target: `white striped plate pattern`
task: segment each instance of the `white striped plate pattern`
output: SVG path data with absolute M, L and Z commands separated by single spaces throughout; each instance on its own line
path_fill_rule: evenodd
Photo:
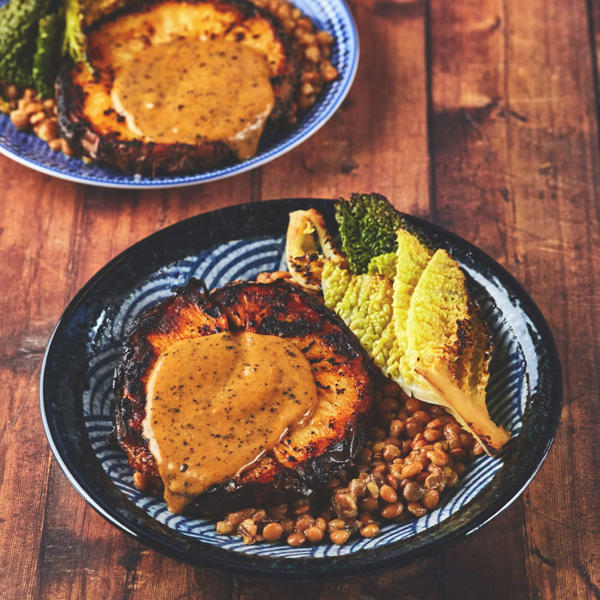
M 258 273 L 283 268 L 284 238 L 261 237 L 227 242 L 163 268 L 137 286 L 114 313 L 104 312 L 93 333 L 97 351 L 89 367 L 83 401 L 83 411 L 87 433 L 93 450 L 113 482 L 124 495 L 154 518 L 179 532 L 215 546 L 242 553 L 294 558 L 344 555 L 406 539 L 443 521 L 471 501 L 491 480 L 502 465 L 502 455 L 494 458 L 486 456 L 479 457 L 464 474 L 457 487 L 444 493 L 439 507 L 424 517 L 399 525 L 389 525 L 383 528 L 379 536 L 369 539 L 360 539 L 342 546 L 324 544 L 317 546 L 294 548 L 281 544 L 246 545 L 234 538 L 217 535 L 212 521 L 175 515 L 168 511 L 162 499 L 144 495 L 133 486 L 132 474 L 124 454 L 107 443 L 107 436 L 112 429 L 111 396 L 112 377 L 124 336 L 138 315 L 171 295 L 173 288 L 184 285 L 192 277 L 203 279 L 209 289 L 237 279 L 254 279 Z M 492 417 L 516 436 L 520 430 L 529 386 L 525 373 L 525 365 L 528 360 L 536 362 L 534 348 L 523 348 L 516 340 L 515 331 L 527 325 L 522 316 L 509 302 L 502 287 L 487 280 L 478 281 L 478 274 L 467 269 L 474 281 L 484 320 L 493 332 L 495 347 L 488 390 L 488 404 Z

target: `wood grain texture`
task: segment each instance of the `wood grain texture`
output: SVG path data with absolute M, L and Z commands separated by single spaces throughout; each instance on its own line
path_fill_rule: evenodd
M 280 598 L 419 599 L 541 599 L 600 598 L 600 502 L 598 429 L 600 290 L 600 228 L 597 71 L 600 34 L 600 0 L 491 0 L 357 0 L 353 6 L 361 36 L 362 58 L 356 82 L 341 111 L 307 143 L 259 170 L 217 183 L 168 191 L 114 191 L 70 184 L 39 175 L 0 156 L 0 540 L 0 598 L 105 599 L 182 598 L 259 600 Z M 526 287 L 549 320 L 560 350 L 565 379 L 565 407 L 557 441 L 541 471 L 521 499 L 483 529 L 445 551 L 414 565 L 358 580 L 294 585 L 237 578 L 179 563 L 146 548 L 111 527 L 76 495 L 49 452 L 38 413 L 38 377 L 43 351 L 57 319 L 72 296 L 104 263 L 133 243 L 160 228 L 196 213 L 232 204 L 285 196 L 333 197 L 372 189 L 388 195 L 398 208 L 432 219 L 474 242 L 506 266 Z
M 299 196 L 335 198 L 356 191 L 378 191 L 390 197 L 399 209 L 421 215 L 427 213 L 429 205 L 429 169 L 427 129 L 427 102 L 425 50 L 425 3 L 400 3 L 383 1 L 375 4 L 360 0 L 353 5 L 361 44 L 360 63 L 355 83 L 341 110 L 312 138 L 296 150 L 278 159 L 262 170 L 262 194 L 264 198 Z
M 543 311 L 555 333 L 565 376 L 565 406 L 562 424 L 555 446 L 542 470 L 522 498 L 521 529 L 511 529 L 506 542 L 513 547 L 498 572 L 493 560 L 484 579 L 511 597 L 581 598 L 598 596 L 598 547 L 590 542 L 598 536 L 598 481 L 576 456 L 576 448 L 582 437 L 594 456 L 599 446 L 590 431 L 599 378 L 593 366 L 598 352 L 598 300 L 593 301 L 598 279 L 598 125 L 596 120 L 593 59 L 588 42 L 588 16 L 584 4 L 559 1 L 526 2 L 489 0 L 432 4 L 432 142 L 436 216 L 440 222 L 479 245 L 507 267 L 523 283 Z

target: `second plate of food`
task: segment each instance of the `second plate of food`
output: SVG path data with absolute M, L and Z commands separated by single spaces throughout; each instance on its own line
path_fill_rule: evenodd
M 261 2 L 217 0 L 175 2 L 150 0 L 143 3 L 111 2 L 110 6 L 122 7 L 100 17 L 89 14 L 88 51 L 93 71 L 82 62 L 71 68 L 67 59 L 56 80 L 56 106 L 43 102 L 26 90 L 13 88 L 7 105 L 12 115 L 0 114 L 0 152 L 31 168 L 64 179 L 98 186 L 124 188 L 154 188 L 182 186 L 225 178 L 258 167 L 286 153 L 310 137 L 336 112 L 352 86 L 358 63 L 358 37 L 352 14 L 343 0 Z
M 290 199 L 231 207 L 194 217 L 152 235 L 114 259 L 86 284 L 66 309 L 48 347 L 42 371 L 41 408 L 46 432 L 55 456 L 75 489 L 107 520 L 144 543 L 183 560 L 245 574 L 306 579 L 316 577 L 357 575 L 418 559 L 478 529 L 516 499 L 539 468 L 553 440 L 561 409 L 560 365 L 550 331 L 538 309 L 516 281 L 490 257 L 457 236 L 415 217 L 398 215 L 411 243 L 440 258 L 444 269 L 465 274 L 470 297 L 478 306 L 478 313 L 494 351 L 485 376 L 490 437 L 478 427 L 478 417 L 467 419 L 479 436 L 477 442 L 442 407 L 409 399 L 400 388 L 376 374 L 374 391 L 368 392 L 366 375 L 372 368 L 357 355 L 357 341 L 338 318 L 329 314 L 311 290 L 296 296 L 287 283 L 271 282 L 253 289 L 250 280 L 286 277 L 286 236 L 291 211 L 314 208 L 325 218 L 317 224 L 337 236 L 333 201 Z M 202 335 L 231 327 L 308 341 L 300 347 L 313 366 L 317 388 L 335 408 L 324 431 L 310 431 L 309 443 L 295 449 L 293 443 L 274 454 L 289 476 L 282 485 L 296 494 L 296 500 L 259 497 L 249 481 L 236 480 L 242 497 L 212 519 L 187 515 L 178 505 L 177 493 L 163 500 L 156 468 L 142 439 L 142 415 L 136 404 L 154 349 L 181 340 L 178 327 L 191 325 Z M 325 302 L 332 305 L 372 355 L 368 332 L 361 324 L 376 314 L 385 316 L 386 299 L 361 282 L 364 294 L 347 293 L 345 305 L 332 282 L 350 290 L 349 280 L 324 271 Z M 270 476 L 274 461 L 263 457 L 250 471 L 255 481 Z M 213 490 L 211 511 L 231 495 L 227 487 Z M 366 275 L 376 282 L 387 282 L 385 259 L 372 263 L 381 274 Z M 194 467 L 185 461 L 169 477 L 184 479 Z M 295 279 L 314 274 L 314 260 L 309 260 Z M 170 408 L 174 423 L 186 429 L 194 425 L 177 421 L 179 409 Z M 359 271 L 364 256 L 357 252 L 349 261 Z M 318 491 L 308 503 L 300 495 L 310 487 Z M 461 340 L 469 340 L 468 326 L 461 321 Z M 120 448 L 111 436 L 116 417 Z M 366 413 L 365 400 L 371 392 L 373 410 Z M 482 448 L 495 445 L 503 449 L 487 455 Z M 353 376 L 360 394 L 346 387 Z M 311 243 L 307 237 L 300 245 L 311 254 Z M 341 363 L 328 349 L 349 357 Z M 321 234 L 320 243 L 330 247 L 330 237 Z M 476 344 L 467 354 L 471 359 L 478 354 Z M 488 364 L 483 351 L 476 362 Z M 316 451 L 324 438 L 326 453 Z M 221 423 L 212 433 L 221 438 Z M 303 464 L 294 475 L 293 462 Z M 353 316 L 345 309 L 355 302 Z M 316 456 L 307 462 L 302 452 Z M 330 365 L 339 370 L 332 379 Z M 351 226 L 342 235 L 352 236 Z

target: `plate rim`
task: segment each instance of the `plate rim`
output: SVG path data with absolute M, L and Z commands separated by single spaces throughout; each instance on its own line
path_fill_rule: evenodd
M 21 165 L 46 175 L 69 182 L 110 189 L 128 189 L 132 190 L 180 188 L 214 182 L 233 177 L 260 168 L 290 152 L 309 139 L 315 134 L 336 114 L 352 88 L 357 72 L 360 59 L 360 42 L 358 28 L 352 12 L 346 0 L 330 0 L 338 4 L 338 10 L 343 12 L 348 21 L 352 52 L 350 68 L 346 77 L 344 85 L 338 92 L 327 112 L 310 128 L 301 136 L 293 142 L 281 148 L 271 156 L 266 156 L 251 164 L 246 164 L 251 158 L 233 165 L 235 171 L 212 176 L 208 175 L 209 171 L 172 177 L 190 178 L 185 181 L 153 183 L 151 179 L 146 177 L 141 177 L 140 181 L 125 182 L 121 183 L 90 178 L 83 175 L 73 175 L 62 170 L 53 168 L 36 160 L 23 156 L 6 146 L 0 136 L 0 153 Z M 285 136 L 280 143 L 285 143 Z M 0 0 L 0 6 L 5 3 Z
M 478 264 L 482 263 L 493 271 L 504 288 L 518 297 L 524 313 L 532 320 L 543 342 L 544 357 L 548 364 L 549 388 L 547 421 L 543 437 L 537 441 L 525 468 L 519 472 L 519 477 L 504 489 L 492 503 L 484 507 L 474 518 L 437 538 L 432 544 L 427 543 L 403 553 L 398 552 L 399 547 L 407 544 L 407 540 L 402 540 L 377 548 L 362 550 L 346 555 L 330 557 L 287 558 L 237 553 L 189 538 L 184 541 L 195 548 L 194 553 L 150 532 L 141 524 L 125 522 L 115 507 L 104 504 L 81 473 L 75 470 L 65 451 L 55 439 L 60 433 L 50 419 L 51 399 L 46 390 L 48 361 L 56 338 L 69 319 L 98 282 L 109 275 L 122 261 L 160 239 L 175 235 L 177 230 L 198 227 L 207 216 L 220 218 L 224 213 L 240 210 L 261 211 L 287 206 L 287 210 L 294 208 L 314 206 L 324 208 L 333 201 L 319 198 L 282 198 L 258 203 L 254 202 L 230 206 L 189 217 L 159 230 L 134 243 L 105 264 L 81 287 L 64 310 L 50 338 L 44 356 L 40 376 L 40 409 L 45 433 L 55 458 L 70 483 L 89 505 L 116 527 L 149 547 L 186 562 L 241 575 L 293 580 L 331 579 L 341 577 L 356 577 L 415 562 L 475 532 L 511 505 L 522 493 L 540 469 L 555 439 L 562 410 L 562 374 L 558 352 L 549 326 L 540 310 L 518 281 L 501 265 L 483 251 L 466 240 L 440 226 L 415 216 L 402 213 L 411 222 L 453 244 L 468 250 Z M 170 538 L 186 538 L 184 534 L 171 530 Z M 426 531 L 435 530 L 443 525 L 446 520 Z M 459 515 L 468 504 L 453 515 Z

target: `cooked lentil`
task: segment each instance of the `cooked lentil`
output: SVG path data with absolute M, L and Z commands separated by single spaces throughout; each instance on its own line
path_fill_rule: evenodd
M 330 537 L 331 541 L 335 544 L 341 545 L 347 542 L 350 536 L 350 532 L 344 529 L 340 529 L 334 531 L 330 533 Z
M 368 538 L 373 537 L 379 533 L 379 527 L 376 523 L 372 523 L 363 527 L 360 532 L 363 537 L 367 537 Z
M 278 541 L 281 537 L 283 533 L 283 528 L 279 523 L 275 522 L 271 522 L 266 525 L 263 529 L 262 534 L 265 540 L 269 542 L 274 542 Z
M 308 540 L 312 543 L 317 543 L 321 542 L 324 536 L 324 531 L 320 528 L 316 526 L 312 526 L 304 531 L 304 534 Z
M 296 533 L 291 533 L 287 538 L 287 543 L 291 546 L 299 546 L 303 544 L 306 540 L 307 539 L 304 534 L 299 532 L 294 532 Z
M 331 49 L 334 39 L 328 31 L 318 31 L 312 21 L 286 0 L 251 0 L 255 5 L 266 10 L 279 19 L 288 36 L 293 53 L 300 66 L 300 83 L 295 102 L 293 102 L 286 117 L 289 124 L 296 124 L 298 117 L 298 113 L 308 110 L 316 101 L 325 84 L 335 80 L 339 75 L 338 71 L 330 62 Z

